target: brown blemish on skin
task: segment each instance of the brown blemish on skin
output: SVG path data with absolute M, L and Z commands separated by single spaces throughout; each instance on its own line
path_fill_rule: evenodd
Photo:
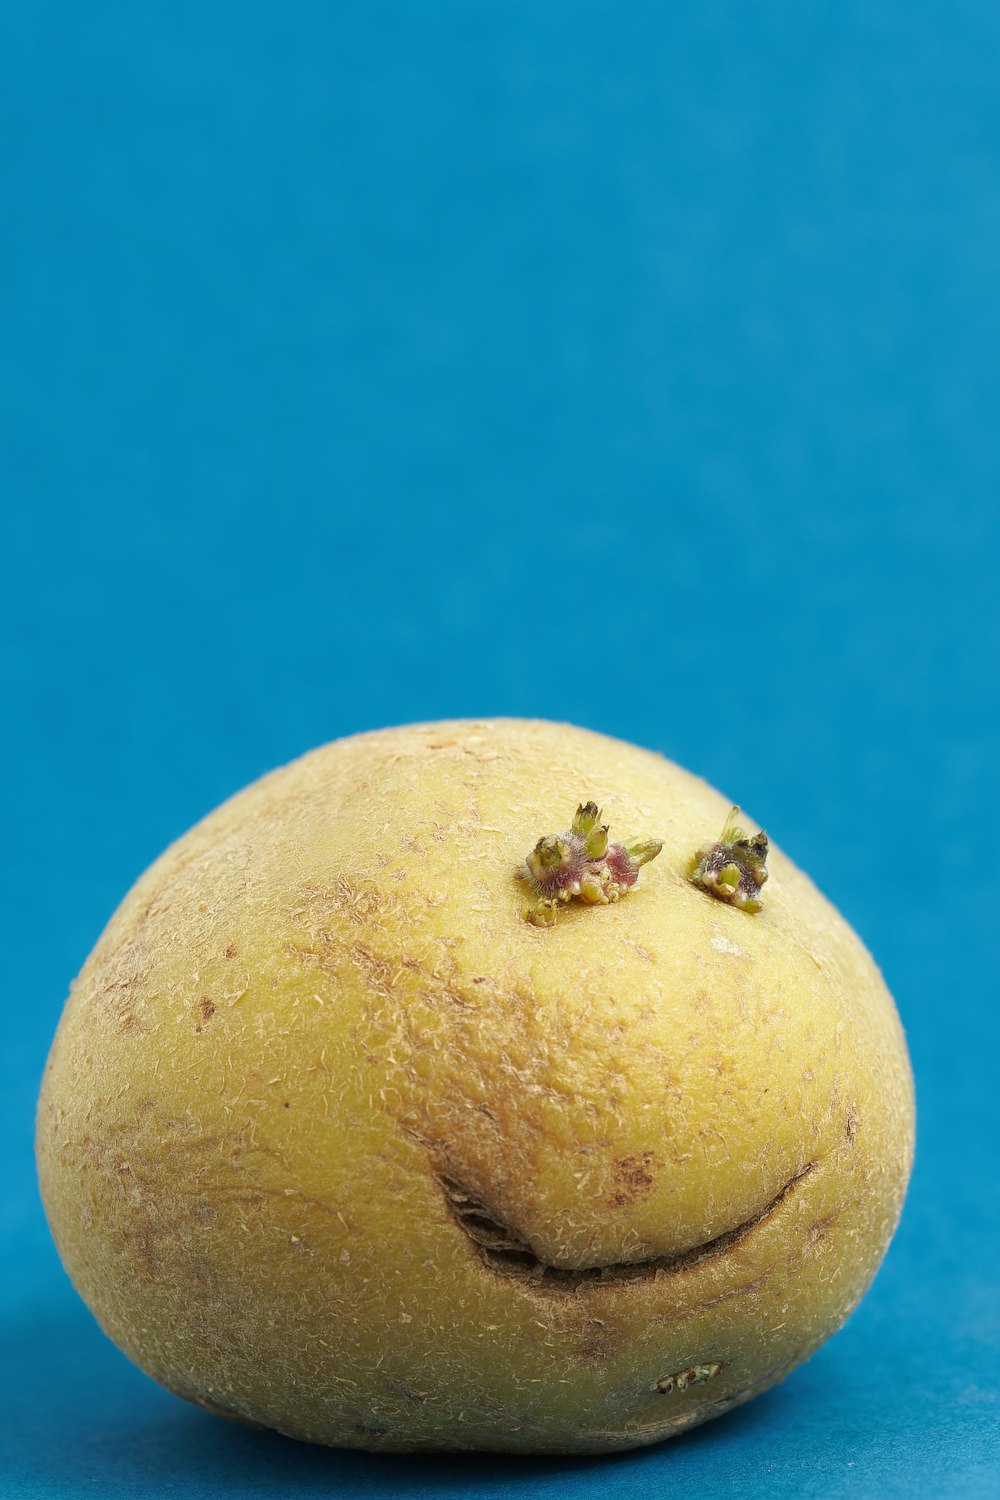
M 566 1337 L 568 1350 L 585 1369 L 601 1373 L 622 1353 L 620 1329 L 613 1325 L 610 1329 L 603 1319 L 591 1318 L 582 1321 L 579 1315 L 580 1309 L 571 1302 L 557 1312 L 554 1307 L 548 1315 L 554 1319 L 553 1325 L 560 1335 Z
M 599 1319 L 589 1319 L 583 1330 L 587 1340 L 576 1351 L 577 1358 L 585 1365 L 592 1367 L 598 1367 L 612 1360 L 618 1352 L 614 1343 L 606 1334 L 606 1323 Z
M 842 1207 L 811 1225 L 805 1234 L 804 1248 L 811 1251 L 825 1239 L 831 1228 L 843 1214 L 844 1208 Z
M 609 1362 L 614 1358 L 618 1351 L 612 1344 L 595 1340 L 581 1346 L 577 1351 L 577 1356 L 581 1363 L 590 1367 L 599 1367 Z
M 214 1015 L 216 1011 L 215 1005 L 209 996 L 203 995 L 194 1003 L 192 1008 L 197 1022 L 195 1029 L 196 1034 L 202 1033 L 204 1026 Z
M 845 1133 L 846 1139 L 849 1145 L 853 1146 L 856 1139 L 859 1127 L 859 1121 L 857 1116 L 852 1112 L 848 1112 L 845 1122 Z
M 236 943 L 230 943 L 227 947 L 224 955 L 227 960 L 232 960 L 238 956 L 238 949 Z
M 614 1188 L 610 1201 L 613 1206 L 624 1207 L 630 1206 L 638 1199 L 648 1197 L 654 1187 L 655 1179 L 651 1167 L 662 1165 L 651 1150 L 638 1155 L 626 1156 L 616 1161 L 613 1166 Z

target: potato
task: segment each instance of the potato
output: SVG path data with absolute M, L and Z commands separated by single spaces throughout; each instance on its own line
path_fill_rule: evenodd
M 50 1057 L 39 1106 L 38 1163 L 47 1215 L 68 1273 L 106 1331 L 136 1363 L 174 1392 L 213 1411 L 319 1443 L 366 1448 L 595 1452 L 656 1442 L 730 1409 L 780 1380 L 843 1323 L 869 1284 L 899 1217 L 912 1156 L 913 1094 L 905 1043 L 891 998 L 862 943 L 804 875 L 772 847 L 758 911 L 741 908 L 691 880 L 699 850 L 719 837 L 729 806 L 717 792 L 660 756 L 581 729 L 529 720 L 428 724 L 357 736 L 319 749 L 241 792 L 167 851 L 129 893 L 73 987 Z M 539 839 L 566 829 L 578 804 L 593 799 L 616 837 L 663 841 L 633 886 L 611 904 L 561 903 L 551 925 L 534 925 L 523 862 Z

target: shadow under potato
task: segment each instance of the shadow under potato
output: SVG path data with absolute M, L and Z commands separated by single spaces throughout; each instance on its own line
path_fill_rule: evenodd
M 542 1457 L 495 1454 L 372 1454 L 301 1443 L 267 1430 L 245 1427 L 197 1410 L 167 1393 L 130 1364 L 100 1332 L 82 1307 L 26 1315 L 4 1330 L 0 1347 L 6 1389 L 2 1392 L 3 1435 L 0 1439 L 0 1483 L 5 1494 L 119 1497 L 147 1500 L 166 1495 L 251 1496 L 260 1494 L 387 1497 L 423 1494 L 487 1495 L 500 1490 L 545 1493 L 565 1475 L 577 1492 L 592 1483 L 595 1493 L 606 1492 L 612 1474 L 638 1464 L 684 1462 L 707 1445 L 722 1449 L 734 1439 L 768 1427 L 777 1409 L 794 1400 L 794 1392 L 782 1386 L 723 1417 L 664 1443 L 615 1455 Z

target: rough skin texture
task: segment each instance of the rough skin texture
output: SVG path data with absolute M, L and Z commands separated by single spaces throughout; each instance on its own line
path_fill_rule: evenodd
M 869 1285 L 897 1222 L 911 1165 L 914 1097 L 905 1043 L 891 998 L 863 944 L 810 882 L 772 845 L 763 912 L 752 916 L 696 888 L 687 877 L 693 853 L 723 825 L 730 801 L 660 756 L 581 729 L 541 722 L 504 720 L 423 725 L 353 737 L 317 750 L 232 798 L 165 853 L 127 896 L 72 989 L 46 1071 L 38 1117 L 38 1165 L 48 1217 L 67 1271 L 107 1332 L 144 1370 L 180 1395 L 220 1413 L 321 1443 L 368 1448 L 594 1452 L 655 1442 L 734 1407 L 782 1378 L 839 1327 Z M 617 905 L 565 908 L 554 928 L 531 926 L 515 871 L 537 838 L 593 796 L 616 831 L 662 837 L 664 850 Z

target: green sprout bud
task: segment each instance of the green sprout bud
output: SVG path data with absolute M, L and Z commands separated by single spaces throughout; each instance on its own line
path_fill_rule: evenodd
M 766 862 L 769 849 L 767 835 L 762 831 L 750 836 L 736 821 L 739 810 L 735 805 L 729 813 L 719 840 L 701 847 L 693 861 L 689 877 L 695 885 L 713 895 L 750 913 L 759 912 L 763 907 L 758 895 L 768 877 Z

